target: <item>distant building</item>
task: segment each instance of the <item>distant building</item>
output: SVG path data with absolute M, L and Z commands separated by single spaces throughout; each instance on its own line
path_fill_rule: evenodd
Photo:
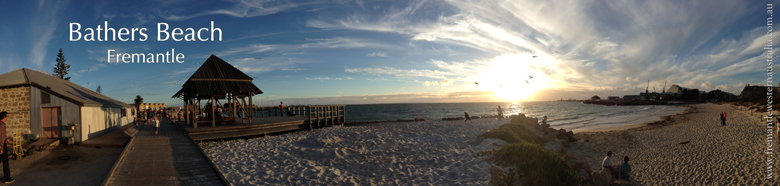
M 608 100 L 613 101 L 619 101 L 620 99 L 620 97 L 618 96 L 608 96 Z
M 623 100 L 629 101 L 633 101 L 642 100 L 642 97 L 639 95 L 624 95 Z
M 85 140 L 98 137 L 133 122 L 133 107 L 129 105 L 76 84 L 72 82 L 26 68 L 22 68 L 0 75 L 0 111 L 6 111 L 10 114 L 7 124 L 7 130 L 9 138 L 14 130 L 18 130 L 22 134 L 39 134 L 41 138 L 68 139 L 74 142 L 81 142 Z
M 166 103 L 142 103 L 139 108 L 140 108 L 141 111 L 149 109 L 152 110 L 163 110 L 168 108 Z

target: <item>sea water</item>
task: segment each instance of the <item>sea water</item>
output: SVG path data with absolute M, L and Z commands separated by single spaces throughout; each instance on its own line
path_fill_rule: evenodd
M 547 123 L 552 127 L 576 131 L 616 127 L 639 124 L 659 120 L 661 116 L 673 115 L 682 112 L 685 108 L 674 106 L 646 105 L 628 106 L 612 106 L 585 104 L 578 102 L 525 102 L 521 103 L 420 103 L 384 104 L 346 105 L 346 121 L 378 121 L 421 118 L 428 120 L 439 120 L 443 118 L 464 117 L 464 112 L 468 112 L 470 116 L 482 116 L 497 115 L 498 106 L 505 110 L 505 116 L 522 113 L 529 117 L 537 117 L 541 123 L 543 115 L 548 117 Z

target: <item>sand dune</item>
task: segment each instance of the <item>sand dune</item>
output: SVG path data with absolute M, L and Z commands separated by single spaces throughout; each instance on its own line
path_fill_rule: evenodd
M 316 185 L 482 185 L 488 184 L 490 163 L 474 157 L 477 152 L 496 148 L 494 139 L 480 140 L 474 137 L 509 121 L 498 121 L 494 119 L 479 119 L 465 125 L 462 121 L 394 122 L 348 127 L 332 127 L 275 136 L 251 139 L 201 143 L 200 145 L 226 175 L 228 181 L 236 185 L 265 185 L 269 184 Z

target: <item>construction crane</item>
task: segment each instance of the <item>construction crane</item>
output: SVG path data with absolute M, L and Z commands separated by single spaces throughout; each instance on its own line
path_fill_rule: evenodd
M 649 93 L 649 79 L 646 87 L 646 93 Z
M 667 83 L 667 82 L 666 80 L 663 88 L 662 93 L 665 93 L 665 87 Z

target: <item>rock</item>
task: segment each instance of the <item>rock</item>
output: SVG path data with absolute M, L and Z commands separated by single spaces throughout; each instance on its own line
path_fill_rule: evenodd
M 482 117 L 479 116 L 473 116 L 472 119 L 478 119 Z
M 462 117 L 456 117 L 455 120 L 463 120 L 466 118 Z
M 611 174 L 609 169 L 600 169 L 602 170 L 594 171 L 593 171 L 591 175 L 593 180 L 594 186 L 609 186 L 609 184 L 611 181 Z
M 415 118 L 414 121 L 425 121 L 425 119 L 421 118 Z
M 574 142 L 578 140 L 575 138 L 574 139 L 574 135 L 572 131 L 568 131 L 567 134 L 567 135 L 569 139 L 567 139 L 571 142 Z
M 549 129 L 550 127 L 550 125 L 548 124 L 541 124 L 541 128 L 544 129 Z
M 492 165 L 490 169 L 491 177 L 490 184 L 493 186 L 506 186 L 505 179 L 507 176 L 506 172 L 500 167 L 494 164 L 495 165 Z
M 569 148 L 570 146 L 569 140 L 567 139 L 558 139 L 558 140 L 564 147 Z
M 581 178 L 582 176 L 583 182 L 583 183 L 587 183 L 592 182 L 592 178 L 590 174 L 585 170 L 581 169 L 577 169 L 578 173 L 579 171 Z
M 555 140 L 548 142 L 543 145 L 545 148 L 550 150 L 554 152 L 565 153 L 566 153 L 566 148 L 558 141 Z
M 556 137 L 559 139 L 563 139 L 568 140 L 568 138 L 567 133 L 565 129 L 560 129 L 556 131 Z
M 590 166 L 588 162 L 585 158 L 580 155 L 574 154 L 567 154 L 566 158 L 565 158 L 568 164 L 572 167 L 576 169 L 582 169 L 587 171 L 590 170 Z
M 545 134 L 543 137 L 539 138 L 544 142 L 546 143 L 547 142 L 555 141 L 556 139 L 555 134 L 553 133 L 549 133 Z
M 619 179 L 610 183 L 610 186 L 636 186 L 640 185 L 640 184 L 633 180 L 629 179 Z

